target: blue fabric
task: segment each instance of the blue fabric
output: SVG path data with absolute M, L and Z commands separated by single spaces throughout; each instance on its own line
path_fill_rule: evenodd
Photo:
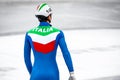
M 25 37 L 24 52 L 24 58 L 27 69 L 30 75 L 30 80 L 60 80 L 59 75 L 59 71 L 56 61 L 56 53 L 58 46 L 59 45 L 61 49 L 63 56 L 69 71 L 70 72 L 74 71 L 73 68 L 71 57 L 68 49 L 66 43 L 64 36 L 64 34 L 61 30 L 60 33 L 57 35 L 55 48 L 54 51 L 51 52 L 47 54 L 45 54 L 35 51 L 34 46 L 33 48 L 32 40 L 30 36 L 29 37 L 27 32 Z M 34 63 L 32 66 L 31 59 L 31 49 L 33 50 L 34 59 Z M 43 25 L 47 26 L 50 24 L 48 23 L 44 23 L 46 22 L 42 23 L 41 22 L 40 26 L 45 26 Z
M 40 22 L 39 26 L 50 26 L 52 25 L 47 22 Z

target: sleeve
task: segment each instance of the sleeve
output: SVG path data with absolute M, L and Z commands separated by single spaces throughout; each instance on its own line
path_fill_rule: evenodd
M 71 56 L 67 47 L 66 43 L 63 32 L 60 33 L 59 45 L 61 49 L 65 62 L 68 68 L 69 72 L 73 72 L 74 71 L 72 61 Z
M 26 34 L 25 38 L 24 49 L 24 58 L 25 64 L 29 73 L 30 74 L 31 74 L 32 68 L 31 55 L 31 48 L 30 43 L 28 39 L 28 35 Z

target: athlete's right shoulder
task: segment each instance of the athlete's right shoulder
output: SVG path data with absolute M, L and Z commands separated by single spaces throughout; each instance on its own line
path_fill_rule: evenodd
M 39 27 L 35 27 L 31 29 L 30 28 L 27 32 L 26 30 L 26 35 L 28 35 L 30 33 L 34 33 L 38 28 Z
M 38 28 L 39 27 L 35 27 L 27 31 L 27 33 L 31 33 L 37 30 Z
M 25 32 L 25 36 L 27 37 L 29 33 L 33 32 L 37 27 L 33 27 L 35 28 L 29 29 L 29 30 Z

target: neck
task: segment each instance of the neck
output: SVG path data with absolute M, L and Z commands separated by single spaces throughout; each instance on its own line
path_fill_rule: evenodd
M 46 22 L 50 23 L 51 22 L 47 20 Z
M 46 22 L 51 23 L 51 20 L 49 19 L 48 18 Z

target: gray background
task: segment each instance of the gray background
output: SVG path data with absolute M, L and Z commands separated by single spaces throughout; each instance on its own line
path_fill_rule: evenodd
M 42 1 L 34 0 L 0 0 L 0 35 L 23 33 L 29 29 L 33 27 L 38 25 L 38 20 L 35 18 L 34 13 L 36 9 L 36 5 L 37 5 L 43 2 L 46 2 L 52 7 L 53 11 L 53 19 L 52 24 L 56 27 L 60 28 L 61 29 L 112 29 L 119 29 L 120 27 L 120 17 L 119 19 L 120 13 L 120 0 L 46 0 Z

